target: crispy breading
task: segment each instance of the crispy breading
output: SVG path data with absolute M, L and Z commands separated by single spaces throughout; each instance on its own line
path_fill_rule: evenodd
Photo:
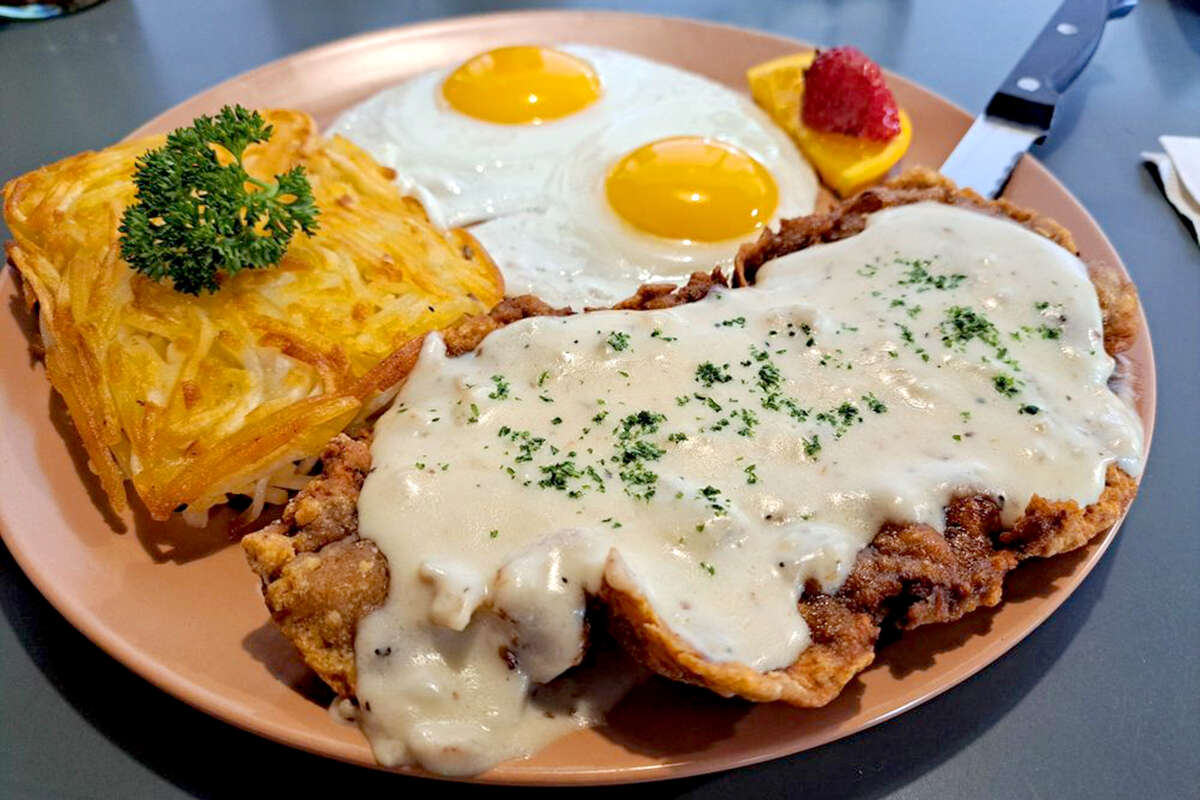
M 764 673 L 737 662 L 713 662 L 698 652 L 661 621 L 614 550 L 606 565 L 599 596 L 608 610 L 609 628 L 614 637 L 637 661 L 666 678 L 706 687 L 725 697 L 736 695 L 755 702 L 782 701 L 796 706 L 813 707 L 824 705 L 834 698 L 854 675 L 871 663 L 879 630 L 869 614 L 853 611 L 847 604 L 825 594 L 803 599 L 798 607 L 810 626 L 812 642 L 788 668 Z
M 339 694 L 351 694 L 355 679 L 354 636 L 358 620 L 385 601 L 388 588 L 388 570 L 386 560 L 373 543 L 358 536 L 357 499 L 371 462 L 368 442 L 339 434 L 322 451 L 323 471 L 289 502 L 280 520 L 242 538 L 242 546 L 250 565 L 263 582 L 264 599 L 272 617 L 287 638 L 294 643 L 317 674 Z
M 474 350 L 484 338 L 492 332 L 513 322 L 532 316 L 563 316 L 573 313 L 568 309 L 555 309 L 530 294 L 502 300 L 489 314 L 470 316 L 442 333 L 448 355 L 455 356 Z
M 1114 464 L 1109 466 L 1106 475 L 1106 487 L 1097 502 L 1082 509 L 1073 501 L 1050 501 L 1035 495 L 1031 500 L 1024 515 L 1011 530 L 999 533 L 998 540 L 1003 545 L 1014 549 L 1023 557 L 1048 557 L 1078 548 L 1091 539 L 1097 531 L 1105 530 L 1119 520 L 1134 498 L 1138 488 L 1137 481 Z
M 1104 345 L 1107 352 L 1114 356 L 1129 349 L 1138 335 L 1138 315 L 1139 305 L 1136 287 L 1113 267 L 1092 266 L 1088 272 L 1098 296 L 1102 313 Z
M 901 628 L 910 629 L 926 623 L 957 619 L 981 605 L 990 606 L 1000 602 L 1004 575 L 1018 564 L 1016 553 L 995 550 L 991 539 L 1000 529 L 1000 505 L 992 498 L 976 495 L 956 499 L 947 507 L 944 535 L 926 525 L 886 524 L 870 544 L 860 552 L 854 568 L 838 594 L 854 608 L 869 613 L 879 624 L 887 618 Z
M 123 509 L 127 478 L 153 516 L 163 520 L 184 503 L 196 517 L 234 492 L 283 501 L 295 480 L 292 463 L 315 456 L 333 435 L 369 414 L 394 382 L 396 363 L 387 357 L 412 338 L 488 309 L 503 295 L 501 274 L 466 231 L 435 229 L 416 200 L 403 196 L 387 171 L 345 138 L 319 138 L 313 119 L 300 111 L 263 111 L 274 132 L 269 141 L 248 147 L 243 160 L 250 174 L 266 179 L 297 164 L 305 167 L 321 217 L 314 236 L 296 234 L 278 266 L 226 276 L 218 292 L 193 298 L 133 271 L 120 256 L 117 230 L 124 208 L 133 200 L 135 159 L 165 141 L 158 135 L 74 156 L 19 177 L 4 186 L 4 215 L 15 240 L 7 245 L 7 258 L 20 273 L 26 302 L 37 310 L 49 380 L 61 395 L 113 508 Z
M 682 640 L 658 617 L 617 553 L 610 556 L 598 596 L 615 639 L 639 661 L 662 676 L 759 702 L 780 701 L 803 707 L 822 706 L 837 696 L 851 679 L 874 660 L 876 643 L 884 627 L 908 629 L 931 623 L 955 620 L 982 606 L 1000 603 L 1005 575 L 1026 558 L 1052 556 L 1081 546 L 1117 521 L 1136 494 L 1137 481 L 1112 464 L 1099 500 L 1083 509 L 1073 502 L 1054 502 L 1035 496 L 1011 530 L 1002 529 L 999 501 L 986 495 L 961 496 L 948 504 L 943 534 L 926 525 L 895 523 L 885 525 L 858 556 L 849 576 L 837 593 L 829 596 L 810 585 L 799 601 L 799 610 L 810 627 L 811 643 L 790 667 L 761 673 L 744 664 L 711 661 Z M 968 191 L 960 192 L 935 173 L 916 171 L 844 203 L 836 213 L 785 221 L 780 229 L 743 248 L 737 263 L 737 281 L 751 283 L 756 268 L 770 259 L 816 243 L 834 241 L 863 230 L 867 214 L 884 207 L 928 200 L 970 207 L 1008 217 L 1073 250 L 1070 234 L 1053 222 L 1000 201 L 985 201 Z M 498 307 L 490 316 L 467 319 L 444 334 L 454 353 L 469 352 L 491 331 L 524 316 L 563 312 L 550 309 L 533 298 L 517 298 Z M 1137 297 L 1124 281 L 1103 282 L 1097 282 L 1109 353 L 1127 348 L 1136 329 Z M 668 307 L 700 299 L 725 280 L 718 273 L 695 273 L 687 286 L 678 289 L 664 284 L 645 286 L 617 307 L 639 309 Z M 330 649 L 289 634 L 310 664 L 325 664 Z M 330 685 L 344 694 L 353 689 L 352 658 Z M 357 619 L 339 605 L 340 635 L 352 638 Z M 275 536 L 304 536 L 303 530 L 281 524 Z M 265 572 L 255 567 L 263 577 L 269 604 L 273 585 Z
M 650 310 L 674 307 L 703 299 L 714 286 L 728 286 L 725 277 L 719 269 L 715 269 L 710 273 L 696 272 L 691 275 L 686 285 L 680 286 L 670 283 L 643 284 L 631 297 L 617 303 L 611 308 L 623 310 Z

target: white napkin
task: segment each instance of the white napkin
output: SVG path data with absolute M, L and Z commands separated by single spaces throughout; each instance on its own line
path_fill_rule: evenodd
M 1160 136 L 1159 141 L 1165 153 L 1142 152 L 1142 159 L 1154 166 L 1158 173 L 1166 196 L 1181 216 L 1190 222 L 1193 236 L 1200 245 L 1200 137 Z

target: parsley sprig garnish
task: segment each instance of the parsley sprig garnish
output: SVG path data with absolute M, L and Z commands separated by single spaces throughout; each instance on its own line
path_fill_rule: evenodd
M 199 116 L 190 127 L 173 130 L 162 147 L 148 151 L 137 159 L 133 180 L 137 190 L 134 203 L 125 209 L 119 229 L 121 255 L 133 269 L 155 280 L 170 278 L 176 291 L 196 295 L 203 291 L 215 292 L 220 286 L 219 275 L 273 266 L 280 261 L 297 229 L 310 236 L 317 230 L 318 209 L 303 165 L 298 165 L 266 182 L 249 175 L 243 165 L 243 155 L 248 145 L 267 141 L 274 132 L 257 111 L 225 106 L 215 117 Z M 233 160 L 223 165 L 213 145 L 223 148 Z

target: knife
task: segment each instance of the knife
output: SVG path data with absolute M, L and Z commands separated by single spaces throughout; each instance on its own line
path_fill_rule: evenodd
M 1095 53 L 1107 20 L 1124 17 L 1136 6 L 1137 0 L 1065 0 L 990 100 L 984 113 L 977 118 L 942 166 L 941 172 L 960 186 L 968 186 L 989 199 L 999 194 L 1020 157 L 1033 144 L 1042 140 L 1049 132 L 1056 103 L 1061 95 L 1082 71 Z

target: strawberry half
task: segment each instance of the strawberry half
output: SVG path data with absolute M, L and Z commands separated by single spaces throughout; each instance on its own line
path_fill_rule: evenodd
M 900 132 L 898 109 L 894 96 L 887 86 L 879 66 L 856 48 L 848 45 L 820 52 L 806 72 L 801 120 L 809 128 L 880 141 L 890 140 Z

